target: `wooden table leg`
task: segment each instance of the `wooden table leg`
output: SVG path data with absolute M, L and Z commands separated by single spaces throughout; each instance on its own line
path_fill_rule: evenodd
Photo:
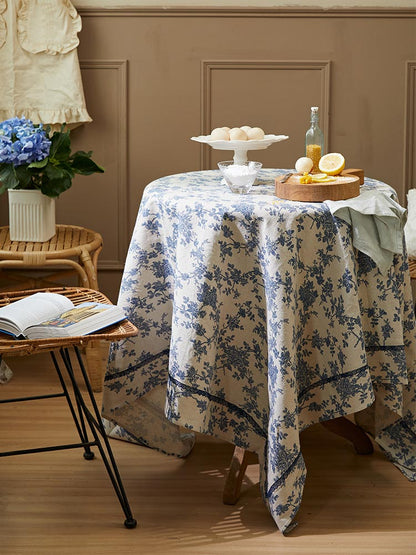
M 341 417 L 322 422 L 321 423 L 324 427 L 333 433 L 342 437 L 352 442 L 357 453 L 363 455 L 372 454 L 374 450 L 373 445 L 371 441 L 364 431 L 352 422 L 344 417 Z
M 226 478 L 223 494 L 223 504 L 232 505 L 236 504 L 240 496 L 242 483 L 248 464 L 249 457 L 254 454 L 239 447 L 235 447 L 229 469 Z M 372 442 L 362 429 L 344 417 L 341 417 L 322 422 L 321 423 L 324 427 L 333 433 L 350 441 L 358 454 L 363 455 L 372 454 L 374 450 Z
M 229 505 L 234 505 L 238 500 L 240 495 L 241 487 L 248 463 L 249 452 L 242 448 L 235 446 L 229 470 L 226 479 L 226 481 L 223 492 L 223 503 Z

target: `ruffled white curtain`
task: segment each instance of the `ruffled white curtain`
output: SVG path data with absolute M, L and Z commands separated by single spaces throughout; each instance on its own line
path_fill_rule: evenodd
M 79 42 L 78 35 L 82 25 L 80 16 L 69 0 L 0 0 L 0 121 L 16 116 L 29 118 L 35 123 L 51 124 L 56 127 L 65 122 L 72 127 L 92 120 L 87 111 L 85 101 L 77 52 Z

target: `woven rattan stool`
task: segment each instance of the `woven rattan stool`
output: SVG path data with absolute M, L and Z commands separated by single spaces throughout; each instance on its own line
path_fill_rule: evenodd
M 82 227 L 71 225 L 56 225 L 56 235 L 46 242 L 10 241 L 9 226 L 0 227 L 0 269 L 17 270 L 21 269 L 40 270 L 50 269 L 53 271 L 45 277 L 37 278 L 13 275 L 13 279 L 17 282 L 15 289 L 19 290 L 50 286 L 56 286 L 56 280 L 60 280 L 64 275 L 76 273 L 78 277 L 78 284 L 83 287 L 98 290 L 97 271 L 98 256 L 102 249 L 103 242 L 102 237 L 99 233 Z M 94 391 L 102 391 L 104 368 L 101 351 L 102 343 L 89 343 L 86 349 L 86 361 L 90 382 Z
M 41 395 L 0 400 L 0 403 L 6 403 L 39 400 L 46 401 L 51 398 L 64 397 L 67 403 L 80 441 L 75 443 L 20 450 L 0 452 L 0 457 L 78 448 L 83 448 L 85 460 L 94 459 L 94 454 L 91 447 L 96 446 L 99 451 L 114 489 L 126 518 L 123 524 L 128 528 L 134 528 L 137 522 L 133 517 L 114 456 L 102 422 L 101 417 L 83 362 L 80 348 L 92 341 L 118 341 L 136 335 L 138 330 L 127 319 L 108 327 L 97 333 L 84 336 L 33 340 L 22 340 L 10 339 L 9 335 L 0 333 L 0 360 L 3 355 L 30 355 L 49 351 L 61 386 L 61 392 Z M 110 303 L 108 299 L 99 292 L 83 288 L 53 288 L 49 289 L 4 293 L 0 293 L 0 307 L 39 291 L 48 291 L 58 293 L 69 297 L 75 305 L 88 301 Z M 82 376 L 81 389 L 74 375 L 74 362 L 78 365 Z M 69 378 L 71 388 L 67 387 L 64 377 Z
M 0 269 L 43 269 L 48 268 L 59 269 L 59 272 L 42 279 L 43 282 L 54 279 L 64 270 L 77 273 L 79 278 L 79 285 L 83 287 L 98 290 L 97 273 L 97 261 L 103 242 L 100 234 L 89 229 L 71 225 L 56 225 L 56 235 L 46 242 L 10 241 L 9 226 L 0 227 Z M 34 287 L 29 281 L 26 289 Z M 50 285 L 50 283 L 43 283 L 42 286 Z

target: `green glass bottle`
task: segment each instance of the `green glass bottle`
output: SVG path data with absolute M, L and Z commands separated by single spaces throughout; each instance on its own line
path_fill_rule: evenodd
M 305 155 L 313 161 L 313 167 L 310 173 L 315 173 L 319 172 L 319 161 L 324 152 L 324 136 L 322 131 L 319 126 L 319 107 L 311 107 L 311 124 L 309 129 L 307 130 L 305 138 Z

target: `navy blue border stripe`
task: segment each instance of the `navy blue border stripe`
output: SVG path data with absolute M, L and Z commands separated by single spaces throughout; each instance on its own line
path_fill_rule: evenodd
M 109 381 L 113 379 L 125 376 L 149 363 L 154 361 L 163 356 L 169 354 L 170 349 L 168 348 L 154 355 L 150 355 L 139 363 L 124 370 L 116 372 L 112 374 L 106 374 L 104 381 Z
M 104 381 L 109 381 L 114 378 L 122 377 L 142 367 L 146 364 L 155 360 L 169 353 L 170 349 L 169 348 L 160 352 L 155 355 L 151 355 L 139 363 L 124 370 L 110 374 L 105 376 Z M 303 390 L 299 395 L 299 397 L 305 394 L 308 390 L 319 386 L 319 385 L 327 383 L 339 377 L 347 376 L 349 374 L 360 371 L 363 367 L 362 368 L 339 375 L 335 377 L 331 377 L 311 385 L 308 389 Z M 377 346 L 366 346 L 364 350 L 371 351 L 385 351 L 390 350 L 395 351 L 404 350 L 404 345 L 386 346 Z
M 182 457 L 173 452 L 169 452 L 162 449 L 153 447 L 143 438 L 137 436 L 133 434 L 127 430 L 121 425 L 112 420 L 110 421 L 123 430 L 124 433 L 131 438 L 132 442 L 136 443 L 138 445 L 143 446 L 147 448 L 154 449 L 164 454 L 171 456 L 175 456 L 181 458 Z M 117 439 L 123 439 L 122 436 L 115 435 L 111 436 L 111 431 L 109 437 Z
M 368 364 L 361 367 L 341 374 L 339 374 L 323 379 L 310 385 L 302 390 L 298 394 L 298 402 L 304 396 L 311 390 L 325 384 L 341 379 L 357 374 L 364 371 L 364 370 L 368 369 Z
M 294 460 L 286 470 L 273 484 L 269 489 L 266 494 L 266 498 L 269 498 L 273 493 L 275 491 L 291 472 L 293 467 L 297 462 L 301 456 L 301 452 L 299 450 L 299 452 L 295 459 Z
M 365 349 L 367 351 L 389 351 L 387 350 L 395 351 L 404 350 L 404 345 L 385 346 L 381 345 L 380 346 L 374 345 L 372 346 L 366 346 Z
M 357 374 L 366 370 L 369 366 L 365 365 L 361 367 L 335 376 L 329 377 L 314 383 L 309 386 L 303 390 L 298 394 L 298 402 L 300 402 L 301 398 L 306 395 L 306 393 L 313 389 L 325 384 Z M 301 455 L 300 451 L 296 457 L 290 465 L 279 478 L 275 481 L 266 494 L 266 497 L 269 498 L 291 472 L 293 467 L 295 466 L 298 460 Z
M 170 381 L 179 387 L 190 391 L 195 394 L 200 395 L 207 398 L 212 401 L 228 408 L 233 412 L 239 416 L 249 421 L 256 432 L 262 437 L 267 440 L 268 434 L 261 427 L 251 416 L 238 406 L 231 403 L 222 398 L 221 398 L 210 393 L 191 386 L 186 385 L 169 375 L 169 381 Z

